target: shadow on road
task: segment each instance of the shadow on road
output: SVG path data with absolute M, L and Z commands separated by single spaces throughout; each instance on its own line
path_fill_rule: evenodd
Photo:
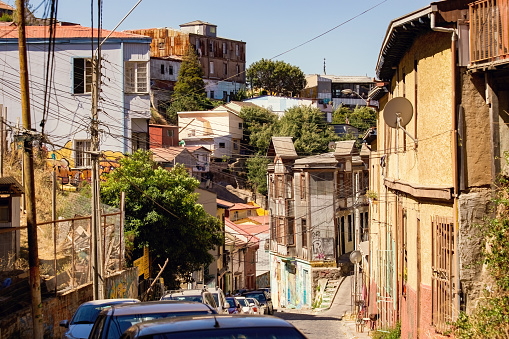
M 279 312 L 275 312 L 274 315 L 275 316 L 285 320 L 335 320 L 340 321 L 341 319 L 340 315 L 336 317 L 332 316 L 326 316 L 318 314 L 311 314 L 293 313 Z

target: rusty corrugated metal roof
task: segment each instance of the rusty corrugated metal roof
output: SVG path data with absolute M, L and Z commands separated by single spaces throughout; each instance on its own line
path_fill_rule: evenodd
M 355 140 L 346 140 L 344 141 L 340 141 L 336 142 L 334 155 L 337 156 L 347 156 L 354 155 L 358 154 L 358 152 L 355 148 Z
M 271 142 L 269 146 L 268 156 L 279 156 L 283 159 L 294 159 L 298 157 L 291 137 L 272 137 Z
M 55 38 L 59 39 L 62 38 L 86 38 L 97 37 L 98 29 L 86 27 L 80 25 L 58 26 L 57 24 L 55 31 Z M 50 26 L 26 26 L 26 35 L 27 39 L 48 39 Z M 0 33 L 1 39 L 18 39 L 18 31 L 17 26 L 0 26 Z M 150 37 L 131 33 L 119 32 L 113 32 L 110 38 L 140 39 L 150 39 Z M 112 31 L 106 30 L 101 30 L 101 37 L 104 38 Z
M 24 193 L 24 189 L 22 185 L 13 177 L 0 177 L 0 186 L 10 186 L 11 191 L 8 193 L 15 194 L 20 194 Z

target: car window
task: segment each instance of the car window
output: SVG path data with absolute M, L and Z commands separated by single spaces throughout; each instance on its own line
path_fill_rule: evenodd
M 237 300 L 241 305 L 245 307 L 248 306 L 249 306 L 246 300 L 247 299 L 238 298 Z
M 118 339 L 122 334 L 126 330 L 133 325 L 138 323 L 156 319 L 177 317 L 184 316 L 188 316 L 205 315 L 213 312 L 205 310 L 204 311 L 182 312 L 177 312 L 142 314 L 132 315 L 116 316 L 112 317 L 109 325 L 107 339 Z
M 90 339 L 98 339 L 101 337 L 101 333 L 104 327 L 105 321 L 107 317 L 106 315 L 101 315 L 103 316 L 99 316 L 94 324 L 94 325 L 89 336 Z
M 265 295 L 262 293 L 248 293 L 244 295 L 247 297 L 251 297 L 256 299 L 261 303 L 266 303 Z
M 221 304 L 219 302 L 218 298 L 218 294 L 214 293 L 212 295 L 214 300 L 216 303 L 216 305 L 220 306 Z
M 217 304 L 214 299 L 210 293 L 206 293 L 205 295 L 204 293 L 204 297 L 207 302 L 211 307 L 216 308 L 217 306 Z
M 171 300 L 186 301 L 191 301 L 203 303 L 203 299 L 201 295 L 191 296 L 173 295 L 172 297 L 171 295 Z
M 101 310 L 107 307 L 112 307 L 108 305 L 104 306 L 90 305 L 85 305 L 78 308 L 69 325 L 84 324 L 93 324 L 95 321 Z
M 193 339 L 197 338 L 214 339 L 221 339 L 225 338 L 234 339 L 279 339 L 306 338 L 294 328 L 290 327 L 253 327 L 251 328 L 229 328 L 209 330 L 193 330 L 184 332 L 180 332 L 161 334 L 156 334 L 139 338 L 166 339 L 173 339 L 180 338 Z

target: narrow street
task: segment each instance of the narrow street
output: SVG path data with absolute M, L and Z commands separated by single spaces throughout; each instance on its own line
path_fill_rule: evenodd
M 338 338 L 368 338 L 367 332 L 363 333 L 356 333 L 355 328 L 355 322 L 342 317 L 351 311 L 351 284 L 352 276 L 348 276 L 343 282 L 339 288 L 333 303 L 330 309 L 322 312 L 281 309 L 275 312 L 275 316 L 287 320 L 295 326 L 306 335 L 309 339 Z

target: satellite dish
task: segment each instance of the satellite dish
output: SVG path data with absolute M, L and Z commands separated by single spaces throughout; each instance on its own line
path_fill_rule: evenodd
M 413 107 L 410 101 L 403 97 L 397 97 L 392 99 L 385 105 L 384 112 L 384 119 L 387 125 L 393 128 L 398 128 L 398 116 L 400 119 L 400 127 L 404 127 L 409 123 L 412 118 L 413 114 Z
M 361 261 L 362 257 L 362 255 L 360 251 L 356 250 L 354 251 L 352 251 L 349 257 L 350 261 L 355 264 L 357 264 Z
M 385 122 L 389 127 L 398 129 L 402 129 L 404 133 L 412 139 L 417 147 L 418 141 L 407 132 L 404 127 L 409 123 L 412 118 L 413 114 L 413 107 L 410 101 L 403 97 L 397 97 L 392 99 L 385 105 L 383 114 Z

